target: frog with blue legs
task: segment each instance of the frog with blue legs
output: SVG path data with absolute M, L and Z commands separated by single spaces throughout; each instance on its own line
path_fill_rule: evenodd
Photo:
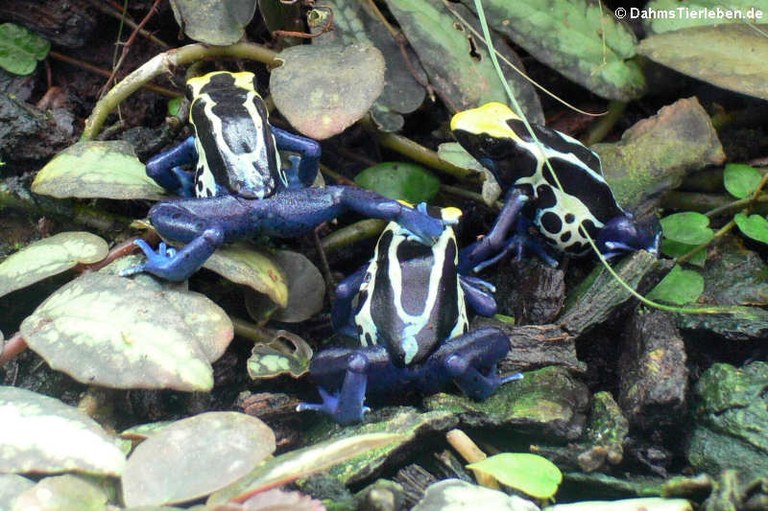
M 368 409 L 364 404 L 367 395 L 390 396 L 412 391 L 428 394 L 436 393 L 453 382 L 469 397 L 479 400 L 489 397 L 501 384 L 521 378 L 518 373 L 503 378 L 496 375 L 496 365 L 510 350 L 509 338 L 501 330 L 494 328 L 468 329 L 467 308 L 486 316 L 494 315 L 496 308 L 491 285 L 481 280 L 458 273 L 459 252 L 452 226 L 461 214 L 456 208 L 446 208 L 432 213 L 447 225 L 435 245 L 425 246 L 406 228 L 392 221 L 380 236 L 371 261 L 342 282 L 337 289 L 332 318 L 336 330 L 356 336 L 361 346 L 353 348 L 330 348 L 322 351 L 311 361 L 310 376 L 317 385 L 323 402 L 319 404 L 301 404 L 297 409 L 323 411 L 340 424 L 360 422 Z
M 531 247 L 547 262 L 553 265 L 558 264 L 546 246 L 560 253 L 582 255 L 590 250 L 589 241 L 584 231 L 593 239 L 599 251 L 608 259 L 624 253 L 641 250 L 657 253 L 661 233 L 654 222 L 640 223 L 620 207 L 603 175 L 599 156 L 572 137 L 543 126 L 532 125 L 536 140 L 531 136 L 522 119 L 503 103 L 489 103 L 480 107 L 456 113 L 451 120 L 451 129 L 458 142 L 476 159 L 493 174 L 507 198 L 503 209 L 489 235 L 466 249 L 462 270 L 478 269 L 501 258 L 510 251 Z M 547 245 L 538 244 L 525 234 L 531 222 Z M 518 215 L 521 192 L 526 202 L 523 215 Z M 488 252 L 497 252 L 497 257 L 488 258 Z M 508 235 L 515 228 L 517 235 Z
M 151 159 L 146 166 L 148 175 L 164 188 L 186 198 L 157 203 L 149 210 L 149 220 L 163 238 L 187 244 L 178 251 L 161 243 L 157 253 L 143 240 L 135 241 L 147 257 L 146 263 L 127 270 L 124 275 L 145 271 L 168 280 L 182 281 L 197 271 L 213 252 L 224 243 L 252 236 L 293 237 L 307 233 L 322 223 L 333 219 L 347 211 L 400 223 L 427 245 L 433 244 L 443 231 L 442 221 L 428 215 L 424 204 L 414 208 L 366 190 L 343 186 L 310 187 L 318 172 L 320 149 L 316 141 L 293 134 L 270 125 L 266 106 L 256 90 L 254 74 L 247 72 L 214 72 L 187 81 L 187 93 L 191 101 L 190 120 L 196 134 L 178 146 Z M 283 169 L 279 149 L 293 153 L 288 168 Z M 195 173 L 186 172 L 181 166 L 195 163 Z

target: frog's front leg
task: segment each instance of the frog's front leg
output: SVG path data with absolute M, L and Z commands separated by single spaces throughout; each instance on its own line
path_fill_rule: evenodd
M 496 374 L 497 364 L 510 350 L 509 338 L 502 331 L 496 328 L 481 328 L 451 339 L 445 342 L 433 355 L 440 364 L 441 369 L 467 396 L 477 400 L 484 400 L 495 392 L 502 384 L 522 378 L 521 374 L 517 373 L 504 377 L 500 377 Z
M 194 136 L 190 136 L 184 142 L 151 158 L 146 164 L 146 174 L 167 191 L 183 197 L 192 197 L 194 193 L 194 184 L 192 174 L 182 169 L 182 166 L 190 164 L 196 161 L 198 157 Z
M 332 324 L 335 331 L 353 338 L 357 335 L 355 330 L 352 306 L 352 302 L 354 298 L 358 293 L 364 281 L 366 273 L 369 265 L 365 265 L 346 278 L 336 287 L 335 296 L 331 316 Z
M 345 425 L 362 422 L 364 414 L 370 410 L 364 405 L 368 381 L 368 373 L 371 368 L 372 362 L 369 358 L 369 354 L 384 356 L 383 349 L 373 350 L 353 350 L 341 348 L 331 348 L 318 354 L 312 362 L 310 372 L 317 381 L 322 403 L 317 404 L 301 403 L 297 406 L 297 411 L 312 410 L 324 413 L 332 417 L 337 424 Z M 339 387 L 332 381 L 342 375 L 343 379 Z M 336 394 L 326 390 L 326 385 L 329 389 L 335 386 L 339 388 Z
M 318 174 L 321 151 L 319 143 L 312 139 L 291 133 L 276 127 L 272 125 L 272 132 L 275 138 L 275 142 L 278 148 L 282 151 L 297 153 L 297 157 L 289 157 L 292 163 L 290 167 L 286 172 L 288 180 L 288 188 L 298 188 L 311 186 L 314 182 Z

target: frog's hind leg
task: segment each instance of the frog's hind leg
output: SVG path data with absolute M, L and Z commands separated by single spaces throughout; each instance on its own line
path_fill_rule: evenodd
M 500 378 L 496 373 L 497 363 L 508 353 L 510 346 L 508 336 L 496 328 L 482 328 L 452 339 L 445 343 L 439 350 L 443 367 L 464 394 L 476 400 L 484 400 L 494 393 L 502 384 L 522 378 L 519 373 Z

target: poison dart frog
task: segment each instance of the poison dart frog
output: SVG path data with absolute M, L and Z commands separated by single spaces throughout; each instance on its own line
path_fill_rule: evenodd
M 355 348 L 331 348 L 320 352 L 311 363 L 310 376 L 317 383 L 322 400 L 320 404 L 301 403 L 297 409 L 322 411 L 341 424 L 360 422 L 368 409 L 364 404 L 366 395 L 389 396 L 414 390 L 427 394 L 437 393 L 453 381 L 467 396 L 480 400 L 487 398 L 502 384 L 520 378 L 518 373 L 503 378 L 496 375 L 496 365 L 510 350 L 509 338 L 497 328 L 483 328 L 470 331 L 468 327 L 467 307 L 485 316 L 494 315 L 496 308 L 491 285 L 479 279 L 457 273 L 459 256 L 455 235 L 451 226 L 461 213 L 454 207 L 431 212 L 442 218 L 446 226 L 435 244 L 429 247 L 419 243 L 408 229 L 391 221 L 379 238 L 371 261 L 342 282 L 337 289 L 332 318 L 336 330 L 354 335 L 362 346 Z
M 637 250 L 657 252 L 660 234 L 655 224 L 641 224 L 619 206 L 603 175 L 599 156 L 570 136 L 540 125 L 531 126 L 538 142 L 531 137 L 522 119 L 504 104 L 492 102 L 477 108 L 456 113 L 451 120 L 451 130 L 460 144 L 494 175 L 504 193 L 522 193 L 527 200 L 525 207 L 532 222 L 549 246 L 562 253 L 582 255 L 589 250 L 589 243 L 582 230 L 586 231 L 606 258 Z M 514 226 L 514 217 L 519 210 L 519 196 L 512 205 L 508 201 L 489 236 L 465 249 L 464 263 L 477 268 L 478 258 L 471 253 L 476 249 L 486 259 L 489 246 L 493 245 L 500 253 L 494 261 L 510 250 L 520 250 L 522 236 L 508 237 L 506 230 Z M 557 263 L 546 251 L 539 249 L 538 253 L 550 264 Z M 557 181 L 553 176 L 546 159 L 556 173 Z M 519 232 L 526 230 L 518 227 Z
M 428 245 L 434 243 L 443 230 L 442 221 L 426 214 L 426 206 L 411 207 L 366 190 L 344 186 L 310 187 L 317 175 L 320 149 L 316 141 L 293 134 L 270 125 L 265 103 L 256 90 L 255 76 L 251 73 L 219 71 L 192 78 L 187 83 L 187 95 L 191 102 L 189 118 L 196 134 L 179 145 L 150 159 L 146 165 L 147 174 L 163 187 L 187 198 L 156 203 L 149 211 L 149 220 L 163 238 L 187 244 L 178 251 L 162 243 L 156 253 L 143 239 L 135 242 L 148 257 L 145 264 L 127 270 L 124 275 L 145 271 L 168 280 L 177 281 L 185 280 L 200 267 L 215 250 L 224 243 L 261 234 L 274 237 L 293 237 L 301 235 L 349 210 L 368 216 L 398 222 L 412 232 L 419 241 Z M 292 152 L 287 169 L 282 164 L 279 149 Z M 181 166 L 195 163 L 194 173 L 184 171 Z

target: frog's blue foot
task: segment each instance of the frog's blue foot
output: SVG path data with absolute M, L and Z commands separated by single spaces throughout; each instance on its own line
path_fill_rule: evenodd
M 493 294 L 496 288 L 490 283 L 477 277 L 465 275 L 459 275 L 459 280 L 464 292 L 465 300 L 470 309 L 480 316 L 491 317 L 496 314 L 497 308 L 497 304 Z
M 207 229 L 198 237 L 178 251 L 172 247 L 168 247 L 164 242 L 160 243 L 156 253 L 144 240 L 138 239 L 133 243 L 140 248 L 147 258 L 146 263 L 124 270 L 120 276 L 126 276 L 141 272 L 146 272 L 169 281 L 183 281 L 189 278 L 193 273 L 199 269 L 221 243 L 222 236 L 216 229 Z
M 324 413 L 332 417 L 334 421 L 341 425 L 347 425 L 361 422 L 365 413 L 371 410 L 364 405 L 367 386 L 368 359 L 363 353 L 353 353 L 348 359 L 348 363 L 341 389 L 337 394 L 331 394 L 320 385 L 318 389 L 322 400 L 321 404 L 300 403 L 297 407 L 297 411 L 312 410 Z
M 502 384 L 519 379 L 523 376 L 518 374 L 502 377 L 496 375 L 497 363 L 509 352 L 510 346 L 508 336 L 496 328 L 482 328 L 452 339 L 442 346 L 439 351 L 445 350 L 447 355 L 442 359 L 442 364 L 446 372 L 466 396 L 478 400 L 484 400 L 493 394 Z

